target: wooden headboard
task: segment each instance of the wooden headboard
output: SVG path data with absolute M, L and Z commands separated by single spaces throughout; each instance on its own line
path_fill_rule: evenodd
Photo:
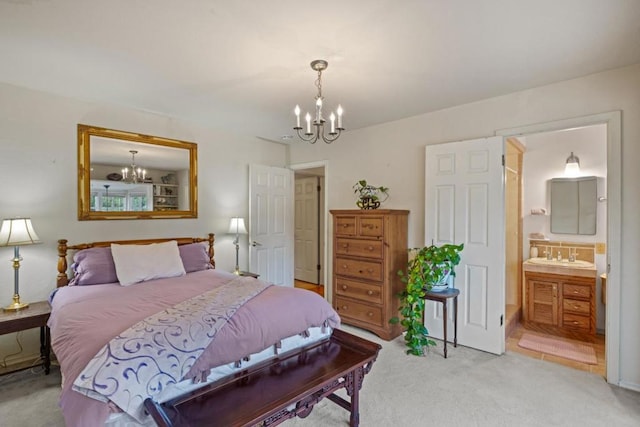
M 203 242 L 208 242 L 208 253 L 211 263 L 215 269 L 214 250 L 214 234 L 209 232 L 208 237 L 203 238 L 197 237 L 167 238 L 109 241 L 85 243 L 74 245 L 67 245 L 67 239 L 62 239 L 58 240 L 58 259 L 57 268 L 58 272 L 56 282 L 58 287 L 66 286 L 71 279 L 68 275 L 67 251 L 71 250 L 79 250 L 97 247 L 110 247 L 111 243 L 120 244 L 138 244 L 143 245 L 145 244 L 160 243 L 172 240 L 176 240 L 179 245 Z

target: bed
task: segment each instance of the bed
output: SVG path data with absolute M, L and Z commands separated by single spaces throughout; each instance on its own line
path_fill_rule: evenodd
M 68 426 L 90 426 L 187 425 L 179 421 L 190 417 L 189 425 L 214 425 L 200 403 L 208 399 L 208 408 L 217 407 L 216 417 L 231 425 L 274 425 L 290 417 L 308 415 L 316 402 L 326 397 L 351 412 L 350 425 L 358 425 L 358 392 L 378 353 L 380 346 L 338 330 L 340 318 L 323 298 L 313 292 L 271 285 L 251 277 L 242 277 L 215 269 L 213 233 L 204 238 L 188 238 L 109 241 L 68 245 L 66 240 L 59 240 L 57 288 L 50 298 L 52 311 L 49 323 L 53 351 L 58 359 L 63 378 L 60 406 Z M 252 410 L 245 405 L 241 412 L 229 399 L 256 397 L 273 381 L 286 396 L 273 395 Z M 350 402 L 332 393 L 346 387 Z M 240 383 L 245 397 L 233 397 Z M 252 414 L 250 420 L 240 420 L 248 413 Z M 70 252 L 74 260 L 69 269 Z

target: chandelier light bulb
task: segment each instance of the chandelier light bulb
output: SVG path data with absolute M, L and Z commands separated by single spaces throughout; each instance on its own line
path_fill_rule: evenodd
M 311 125 L 310 120 L 311 122 L 311 117 L 309 113 L 307 113 L 305 117 L 307 126 L 307 134 L 311 134 Z
M 300 109 L 299 105 L 296 105 L 294 112 L 296 116 L 296 128 L 300 128 Z

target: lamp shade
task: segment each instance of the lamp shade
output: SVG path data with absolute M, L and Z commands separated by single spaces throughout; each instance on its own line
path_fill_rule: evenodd
M 230 222 L 229 229 L 228 233 L 233 234 L 248 234 L 247 230 L 245 226 L 244 219 L 240 217 L 233 217 Z
M 30 218 L 13 218 L 9 219 L 4 219 L 0 231 L 0 246 L 16 246 L 40 243 L 39 237 L 38 237 L 33 228 Z
M 565 172 L 565 176 L 574 177 L 578 176 L 580 172 L 580 166 L 579 159 L 572 151 L 570 155 L 566 161 Z

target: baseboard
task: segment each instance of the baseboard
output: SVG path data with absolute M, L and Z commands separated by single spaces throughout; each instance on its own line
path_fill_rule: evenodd
M 39 353 L 32 353 L 34 354 L 20 356 L 8 361 L 6 366 L 0 366 L 0 374 L 3 374 L 19 370 L 28 368 L 32 366 L 37 366 L 41 364 L 40 357 Z
M 631 390 L 638 392 L 640 392 L 640 384 L 624 381 L 620 381 L 618 384 L 619 387 Z

